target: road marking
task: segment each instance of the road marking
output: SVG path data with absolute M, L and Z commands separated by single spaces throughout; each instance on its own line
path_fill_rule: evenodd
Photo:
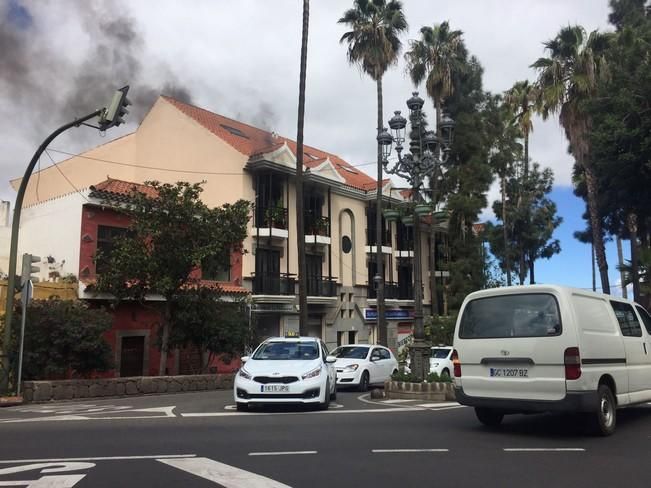
M 381 403 L 386 404 L 407 403 L 412 402 L 414 401 L 410 399 L 388 399 L 390 400 L 385 400 L 381 401 Z
M 370 451 L 373 453 L 407 453 L 428 452 L 449 452 L 449 449 L 441 449 L 435 448 L 437 449 L 374 449 Z
M 417 406 L 424 408 L 443 408 L 443 409 L 452 407 L 456 408 L 461 407 L 463 406 L 456 402 L 440 402 L 436 403 L 432 403 L 418 404 Z
M 73 487 L 87 475 L 76 475 L 65 475 L 45 476 L 36 480 L 24 480 L 4 481 L 0 481 L 0 486 L 14 487 L 19 486 L 46 488 L 68 488 Z
M 70 458 L 38 459 L 24 459 L 4 460 L 0 460 L 0 464 L 38 463 L 47 463 L 70 462 L 96 461 L 119 460 L 130 460 L 153 459 L 180 458 L 192 458 L 196 457 L 196 454 L 176 454 L 174 455 L 153 455 L 131 456 L 86 457 Z
M 200 458 L 172 459 L 159 459 L 160 462 L 202 478 L 219 484 L 226 488 L 291 488 L 289 486 L 266 477 L 206 458 L 198 457 Z
M 503 450 L 506 452 L 583 452 L 586 450 L 583 448 L 504 448 Z
M 317 454 L 319 451 L 278 451 L 276 452 L 252 452 L 247 455 L 252 456 L 270 456 L 291 455 L 298 455 Z
M 350 409 L 319 411 L 307 411 L 303 412 L 299 411 L 291 412 L 239 412 L 235 413 L 225 412 L 207 412 L 185 413 L 180 413 L 180 417 L 218 417 L 241 416 L 255 416 L 278 415 L 297 415 L 330 414 L 369 413 L 385 413 L 411 411 L 425 411 L 425 409 L 416 407 L 393 407 L 395 408 L 373 409 Z
M 69 421 L 92 420 L 109 420 L 132 419 L 163 418 L 176 417 L 173 411 L 176 407 L 174 406 L 166 406 L 164 407 L 159 407 L 136 409 L 122 410 L 118 412 L 87 412 L 86 415 L 93 415 L 92 417 L 83 415 L 58 415 L 43 417 L 27 418 L 23 418 L 4 420 L 0 421 L 0 423 L 15 423 L 30 422 L 53 421 Z M 162 415 L 130 415 L 116 416 L 114 415 L 102 417 L 93 416 L 98 413 L 106 413 L 113 414 L 122 412 L 127 413 L 135 412 L 158 413 Z

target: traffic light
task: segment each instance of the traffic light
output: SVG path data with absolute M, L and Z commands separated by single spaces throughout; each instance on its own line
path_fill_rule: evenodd
M 118 126 L 124 123 L 124 118 L 128 113 L 127 106 L 131 105 L 131 103 L 127 97 L 129 87 L 128 85 L 116 91 L 109 106 L 100 117 L 99 126 L 101 130 L 105 130 L 111 127 Z
M 41 270 L 39 266 L 35 266 L 32 264 L 41 262 L 41 258 L 37 256 L 28 253 L 24 253 L 22 261 L 21 284 L 22 288 L 29 279 L 33 282 L 38 282 L 39 278 L 36 276 L 32 276 L 33 273 L 37 273 Z

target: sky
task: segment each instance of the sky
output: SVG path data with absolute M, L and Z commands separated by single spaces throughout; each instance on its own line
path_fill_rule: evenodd
M 0 199 L 13 200 L 16 196 L 7 181 L 21 175 L 37 147 L 50 132 L 67 122 L 108 104 L 115 89 L 129 83 L 132 103 L 128 123 L 103 135 L 87 127 L 75 128 L 53 141 L 51 149 L 77 153 L 134 130 L 157 96 L 162 93 L 293 139 L 296 135 L 297 99 L 302 13 L 301 0 L 194 0 L 188 3 L 169 0 L 110 1 L 64 0 L 0 0 Z M 468 50 L 484 65 L 484 89 L 499 94 L 521 79 L 535 80 L 535 72 L 528 66 L 544 53 L 543 42 L 553 37 L 562 26 L 579 23 L 589 30 L 607 30 L 608 0 L 403 0 L 409 28 L 402 45 L 417 37 L 420 27 L 449 21 L 453 29 L 462 29 Z M 305 143 L 336 154 L 374 176 L 376 107 L 375 82 L 347 63 L 345 46 L 338 42 L 346 28 L 336 22 L 352 4 L 352 0 L 311 0 L 306 93 Z M 585 203 L 571 194 L 571 163 L 564 134 L 555 120 L 535 120 L 530 145 L 530 158 L 555 171 L 555 185 L 551 196 L 564 220 L 554 237 L 561 240 L 562 253 L 536 265 L 536 281 L 590 288 L 592 283 L 590 247 L 573 239 L 573 232 L 585 228 L 581 217 Z M 409 81 L 402 58 L 384 77 L 384 103 L 385 121 L 396 110 L 407 111 L 405 103 L 415 88 Z M 608 245 L 611 286 L 619 283 L 614 242 Z M 498 197 L 496 184 L 489 193 L 489 202 Z M 430 101 L 424 106 L 431 120 L 434 114 Z M 47 154 L 40 162 L 41 168 L 52 164 Z M 488 208 L 480 219 L 493 217 Z

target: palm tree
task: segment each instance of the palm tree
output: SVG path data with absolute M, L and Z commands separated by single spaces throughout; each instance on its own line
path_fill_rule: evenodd
M 297 243 L 299 295 L 299 328 L 306 327 L 308 319 L 307 300 L 306 262 L 304 228 L 303 203 L 303 151 L 304 129 L 305 95 L 305 86 L 307 63 L 307 52 L 309 20 L 309 0 L 303 0 L 303 17 L 299 83 L 299 96 L 297 130 L 296 197 L 296 204 L 297 208 L 296 217 L 298 238 Z
M 505 103 L 513 115 L 514 121 L 519 128 L 522 134 L 524 145 L 523 166 L 523 180 L 526 184 L 528 180 L 529 168 L 529 135 L 533 130 L 532 117 L 540 108 L 540 99 L 539 90 L 537 86 L 530 84 L 528 80 L 516 82 L 505 94 Z M 530 280 L 530 284 L 534 284 L 534 264 L 535 258 L 532 251 L 528 257 L 529 262 Z M 517 204 L 518 209 L 525 205 L 523 192 L 520 186 Z M 525 267 L 525 258 L 524 253 L 520 252 L 520 273 L 522 273 Z
M 466 53 L 461 30 L 451 30 L 447 21 L 433 27 L 425 26 L 420 29 L 420 39 L 410 41 L 411 48 L 405 55 L 408 72 L 412 81 L 416 86 L 425 80 L 427 94 L 433 100 L 436 111 L 436 122 L 437 138 L 441 140 L 440 126 L 442 107 L 444 100 L 454 93 L 454 76 L 464 70 Z M 439 310 L 436 277 L 436 263 L 435 259 L 436 241 L 435 227 L 431 225 L 430 230 L 430 269 L 434 272 L 430 273 L 430 286 L 432 314 L 438 316 Z M 438 178 L 432 178 L 433 202 L 437 204 L 436 184 Z
M 590 136 L 592 119 L 583 106 L 585 102 L 594 96 L 599 82 L 608 76 L 605 53 L 609 43 L 609 36 L 595 31 L 586 36 L 585 30 L 580 26 L 569 26 L 562 29 L 555 38 L 545 43 L 545 47 L 550 57 L 539 59 L 531 65 L 539 71 L 538 85 L 540 89 L 541 113 L 545 120 L 552 114 L 559 113 L 559 122 L 564 129 L 577 165 L 584 171 L 587 188 L 587 196 L 591 227 L 603 292 L 610 293 L 608 272 L 602 228 L 602 222 L 598 207 L 598 182 L 590 155 Z
M 376 82 L 377 92 L 377 130 L 379 134 L 383 127 L 383 111 L 382 78 L 389 67 L 397 62 L 402 46 L 399 36 L 408 28 L 402 8 L 402 3 L 398 0 L 354 0 L 353 7 L 345 12 L 338 22 L 347 25 L 351 30 L 343 34 L 339 42 L 348 44 L 347 56 L 350 64 L 356 65 Z M 386 320 L 384 310 L 384 289 L 383 285 L 384 273 L 382 250 L 381 208 L 382 202 L 382 151 L 378 142 L 377 153 L 376 227 L 376 248 L 377 272 L 382 279 L 378 285 L 377 299 L 379 342 L 387 346 Z

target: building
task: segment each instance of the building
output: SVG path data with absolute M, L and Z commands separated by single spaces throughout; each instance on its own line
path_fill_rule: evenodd
M 115 191 L 151 180 L 172 183 L 178 181 L 205 182 L 202 200 L 211 207 L 243 198 L 254 203 L 244 255 L 219 277 L 250 294 L 252 325 L 259 338 L 295 330 L 306 335 L 321 336 L 331 348 L 339 344 L 376 342 L 375 291 L 369 278 L 375 274 L 375 180 L 337 155 L 309 146 L 304 146 L 305 182 L 305 247 L 307 252 L 308 324 L 299 324 L 297 310 L 297 259 L 295 187 L 296 145 L 293 140 L 164 96 L 157 100 L 136 131 L 40 171 L 38 197 L 33 178 L 25 195 L 19 250 L 49 257 L 60 267 L 59 274 L 74 273 L 80 277 L 80 297 L 87 297 L 85 287 L 94 274 L 92 255 L 98 242 L 110 235 L 96 226 L 119 227 L 120 216 L 98 206 L 101 191 Z M 383 220 L 382 254 L 385 260 L 386 297 L 390 347 L 396 348 L 410 332 L 413 313 L 413 227 Z M 387 180 L 382 183 L 387 206 L 399 204 L 405 196 Z M 428 258 L 424 251 L 422 261 L 425 305 L 429 305 Z M 427 250 L 428 228 L 423 225 L 422 249 Z M 17 189 L 20 180 L 11 182 Z

